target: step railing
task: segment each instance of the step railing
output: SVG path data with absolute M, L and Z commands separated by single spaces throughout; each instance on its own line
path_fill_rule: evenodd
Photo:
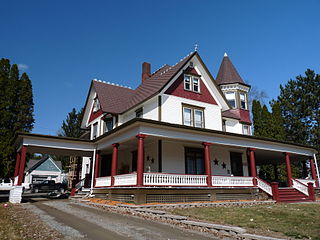
M 294 179 L 297 181 L 307 186 L 309 182 L 314 184 L 313 185 L 315 188 L 316 186 L 316 180 L 310 179 Z
M 308 188 L 309 187 L 300 182 L 294 179 L 292 179 L 292 183 L 293 183 L 292 187 L 297 190 L 301 192 L 307 196 L 309 196 Z
M 272 187 L 266 182 L 257 177 L 256 179 L 257 183 L 257 187 L 271 196 L 273 196 Z
M 111 177 L 109 176 L 105 176 L 107 177 L 102 177 L 96 178 L 95 185 L 95 187 L 106 187 L 111 186 Z
M 137 184 L 137 174 L 135 173 L 129 173 L 131 174 L 126 174 L 118 175 L 114 176 L 114 186 L 133 186 Z
M 81 179 L 75 186 L 76 190 L 78 190 L 82 188 L 84 186 L 85 178 Z
M 227 176 L 212 176 L 212 185 L 215 187 L 252 187 L 254 186 L 253 181 L 253 177 L 245 177 Z
M 144 185 L 149 186 L 147 185 L 154 186 L 207 186 L 207 180 L 206 182 L 207 175 L 197 175 L 177 174 L 156 173 L 144 173 Z

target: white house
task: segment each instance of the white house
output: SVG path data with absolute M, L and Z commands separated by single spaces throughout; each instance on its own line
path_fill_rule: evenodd
M 83 173 L 92 173 L 92 192 L 111 199 L 139 203 L 187 201 L 203 201 L 221 199 L 273 198 L 279 201 L 297 201 L 314 199 L 314 187 L 318 187 L 316 162 L 315 158 L 316 150 L 310 147 L 252 136 L 252 129 L 248 104 L 249 85 L 244 82 L 226 54 L 223 58 L 217 77 L 213 78 L 197 51 L 193 52 L 174 65 L 165 65 L 152 73 L 150 63 L 143 63 L 141 84 L 135 89 L 99 80 L 92 80 L 86 101 L 82 127 L 90 132 L 90 139 L 74 139 L 34 134 L 19 134 L 16 143 L 19 148 L 15 176 L 20 176 L 26 151 L 34 152 L 38 151 L 83 156 L 85 163 L 81 165 L 91 169 L 82 169 Z M 288 176 L 288 190 L 294 197 L 288 197 L 287 191 L 278 188 L 276 182 L 272 186 L 257 177 L 256 165 L 285 163 L 286 163 Z M 304 161 L 309 160 L 312 179 L 293 179 L 291 172 L 291 161 Z

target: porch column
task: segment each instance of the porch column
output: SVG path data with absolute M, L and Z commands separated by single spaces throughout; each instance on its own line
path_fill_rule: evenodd
M 138 140 L 137 158 L 137 186 L 139 187 L 143 186 L 143 181 L 144 163 L 144 140 L 146 136 L 147 135 L 141 134 L 139 134 L 136 136 Z
M 255 149 L 253 148 L 249 148 L 248 151 L 249 151 L 250 167 L 250 171 L 251 177 L 253 177 L 254 178 L 253 183 L 255 186 L 257 183 L 257 179 L 256 181 L 257 173 L 256 168 L 255 155 L 255 151 L 254 153 Z
M 17 152 L 16 159 L 15 168 L 14 175 L 14 179 L 17 175 L 18 177 L 19 172 L 19 168 L 21 155 L 20 152 Z
M 22 146 L 21 150 L 20 161 L 19 167 L 19 171 L 18 176 L 19 174 L 18 180 L 18 184 L 16 185 L 21 186 L 22 184 L 24 175 L 24 171 L 26 160 L 27 147 L 26 146 Z
M 285 158 L 287 173 L 287 177 L 288 187 L 292 187 L 292 173 L 290 161 L 290 153 L 286 152 L 283 154 L 285 154 Z
M 119 143 L 114 143 L 113 145 L 112 143 L 113 151 L 112 155 L 111 170 L 111 186 L 114 186 L 114 178 L 117 174 L 117 169 L 118 155 L 118 151 Z
M 310 163 L 310 167 L 312 179 L 315 180 L 316 187 L 319 187 L 319 182 L 317 180 L 316 168 L 315 167 L 314 160 L 311 156 L 309 159 Z
M 202 143 L 202 144 L 204 147 L 204 159 L 205 173 L 207 176 L 207 185 L 208 187 L 212 187 L 212 183 L 211 168 L 210 151 L 209 146 L 210 148 L 211 143 L 205 142 Z
M 97 151 L 96 154 L 95 164 L 94 177 L 94 187 L 96 183 L 96 178 L 100 177 L 99 176 L 100 162 L 100 151 Z

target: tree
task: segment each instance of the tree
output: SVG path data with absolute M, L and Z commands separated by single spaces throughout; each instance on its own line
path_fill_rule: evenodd
M 81 109 L 77 112 L 75 108 L 74 107 L 70 113 L 69 111 L 67 118 L 62 122 L 62 126 L 60 131 L 58 135 L 61 136 L 72 137 L 76 138 L 80 138 L 81 136 L 84 132 L 81 128 L 81 123 L 83 115 L 83 108 Z
M 320 75 L 315 73 L 313 70 L 307 69 L 304 76 L 298 75 L 295 80 L 290 79 L 285 86 L 280 85 L 280 94 L 277 101 L 280 106 L 282 116 L 285 120 L 284 124 L 288 140 L 294 142 L 313 146 L 320 152 L 320 96 Z
M 34 121 L 33 112 L 33 103 L 32 84 L 27 74 L 23 73 L 20 79 L 19 75 L 19 71 L 16 64 L 11 65 L 9 60 L 2 58 L 0 61 L 0 120 L 1 118 L 0 127 L 0 176 L 5 176 L 7 177 L 12 176 L 15 155 L 14 140 L 15 134 L 19 131 L 29 132 L 32 130 Z
M 71 112 L 68 113 L 66 120 L 63 120 L 61 128 L 59 131 L 58 135 L 61 136 L 77 138 L 80 138 L 81 136 L 84 132 L 85 131 L 81 129 L 81 123 L 84 111 L 84 109 L 83 108 L 78 111 L 74 108 L 73 108 Z M 65 156 L 53 156 L 54 159 L 62 162 L 62 168 L 67 171 L 67 167 L 70 160 L 69 157 Z

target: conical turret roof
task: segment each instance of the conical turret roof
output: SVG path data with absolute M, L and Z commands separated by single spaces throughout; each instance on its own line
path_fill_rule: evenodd
M 216 80 L 217 84 L 220 85 L 236 83 L 244 84 L 246 85 L 234 66 L 231 61 L 227 54 L 225 53 L 221 64 L 219 70 Z

